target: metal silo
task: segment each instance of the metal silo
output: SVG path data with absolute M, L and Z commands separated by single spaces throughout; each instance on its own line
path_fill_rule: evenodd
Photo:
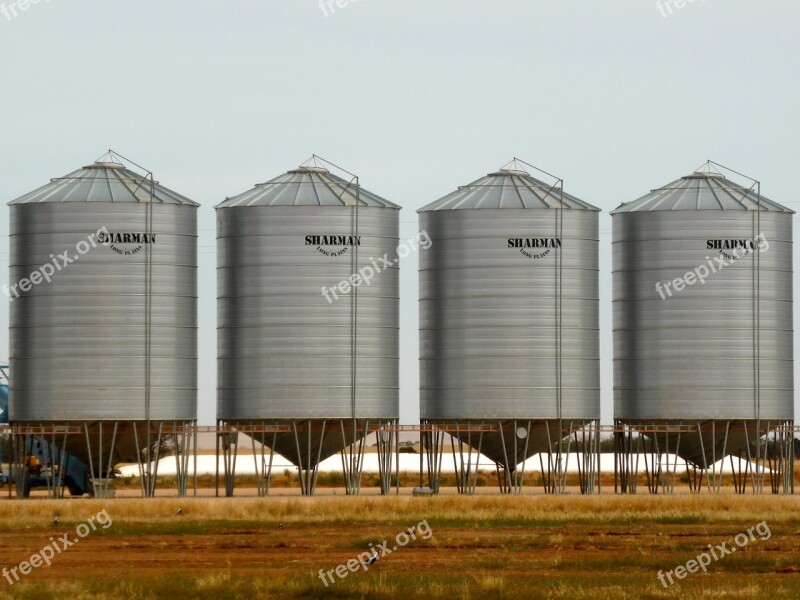
M 420 228 L 431 238 L 431 246 L 420 255 L 420 321 L 421 419 L 428 428 L 427 440 L 432 486 L 436 490 L 444 434 L 449 434 L 493 461 L 505 471 L 505 491 L 520 490 L 526 459 L 536 453 L 546 453 L 548 458 L 542 474 L 547 492 L 563 491 L 569 450 L 585 452 L 585 460 L 595 449 L 594 426 L 600 415 L 599 367 L 598 208 L 563 192 L 561 179 L 550 185 L 531 176 L 522 161 L 517 160 L 419 210 Z M 471 450 L 466 460 L 460 452 L 459 487 L 462 492 L 473 492 L 477 473 Z M 583 491 L 593 489 L 594 460 L 582 461 L 581 484 Z
M 360 187 L 357 176 L 339 177 L 327 169 L 330 164 L 315 156 L 304 165 L 221 203 L 217 208 L 218 256 L 218 420 L 235 432 L 245 432 L 298 466 L 303 492 L 313 495 L 319 461 L 342 451 L 348 494 L 359 491 L 365 436 L 381 429 L 378 439 L 383 460 L 382 487 L 386 493 L 390 474 L 388 460 L 399 414 L 399 274 L 398 261 L 399 207 Z M 234 434 L 225 440 L 227 493 L 232 495 L 234 466 L 230 459 L 238 437 Z M 268 481 L 271 462 L 261 452 L 262 481 Z M 353 278 L 377 267 L 381 268 L 367 281 Z
M 196 419 L 197 369 L 197 204 L 121 164 L 118 155 L 110 153 L 100 161 L 70 173 L 10 203 L 10 420 L 19 436 L 36 436 L 41 458 L 52 474 L 64 468 L 68 455 L 86 464 L 96 493 L 104 493 L 115 464 L 134 461 L 142 468 L 143 493 L 152 495 L 156 481 L 150 465 L 170 438 L 180 436 L 178 451 L 185 450 L 187 432 Z M 181 493 L 185 493 L 185 468 L 179 480 Z M 53 486 L 66 485 L 66 472 Z
M 696 492 L 704 485 L 718 492 L 721 482 L 717 461 L 736 455 L 739 465 L 754 465 L 750 483 L 756 492 L 763 486 L 765 457 L 776 472 L 772 488 L 777 491 L 780 475 L 788 487 L 791 469 L 791 428 L 793 420 L 792 211 L 760 195 L 758 181 L 746 187 L 728 180 L 710 162 L 702 169 L 675 181 L 613 211 L 613 294 L 615 414 L 623 491 L 636 491 L 636 458 L 641 450 L 648 453 L 646 477 L 651 492 L 674 490 L 677 459 L 668 460 L 666 454 L 686 459 L 692 487 Z M 731 460 L 736 488 L 741 493 L 747 486 L 748 473 Z

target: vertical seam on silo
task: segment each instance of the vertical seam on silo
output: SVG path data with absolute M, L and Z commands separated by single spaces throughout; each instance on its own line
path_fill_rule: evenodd
M 138 190 L 141 186 L 141 185 L 145 180 L 144 178 L 134 190 L 126 182 L 126 178 L 123 176 L 118 177 L 118 182 L 123 188 L 129 192 L 131 196 L 133 201 L 137 201 L 137 194 Z M 109 196 L 112 202 L 113 202 L 111 187 L 110 182 L 110 177 L 106 180 L 109 181 Z
M 322 207 L 322 200 L 317 189 L 316 184 L 314 180 L 313 174 L 309 173 L 309 177 L 312 190 L 317 200 L 318 205 Z M 298 187 L 298 192 L 295 198 L 299 195 L 302 185 L 302 180 Z
M 722 200 L 720 200 L 719 196 L 713 186 L 709 180 L 705 180 L 707 186 L 712 195 L 719 205 L 720 210 L 725 210 L 725 206 L 722 204 Z M 697 199 L 697 207 L 700 208 L 700 194 L 698 190 Z
M 152 375 L 151 371 L 152 335 L 151 323 L 152 319 L 152 280 L 153 244 L 146 244 L 147 248 L 146 263 L 146 291 L 145 336 L 146 343 L 145 362 L 145 415 L 147 424 L 148 452 L 150 452 L 151 408 L 151 393 Z M 146 213 L 146 231 L 148 235 L 152 236 L 153 216 L 152 212 L 155 192 L 154 174 L 150 173 L 149 191 L 150 195 Z M 150 456 L 147 461 L 150 462 Z
M 760 412 L 760 249 L 759 252 L 755 252 L 755 256 L 754 267 L 756 271 L 756 333 L 757 337 L 756 344 L 756 385 L 757 417 L 759 421 L 761 417 Z M 757 224 L 754 239 L 761 234 L 760 219 L 761 208 L 760 205 L 760 182 L 756 182 L 757 192 L 757 204 L 756 208 Z
M 111 175 L 107 174 L 106 180 L 106 184 L 108 189 L 108 193 L 109 201 L 114 202 L 114 198 L 112 190 L 111 181 Z M 93 181 L 90 185 L 90 190 L 94 187 L 94 183 Z M 88 198 L 88 193 L 87 196 Z
M 563 354 L 563 252 L 564 254 L 563 225 L 564 208 L 563 199 L 563 179 L 560 182 L 560 205 L 557 214 L 559 218 L 559 231 L 558 235 L 562 245 L 559 249 L 558 274 L 558 322 L 557 326 L 558 342 L 558 371 L 557 376 L 558 394 L 558 413 L 560 422 L 563 417 L 563 374 L 562 370 Z
M 719 205 L 721 210 L 724 210 L 724 206 L 717 193 L 714 187 L 714 186 L 711 185 L 710 181 L 707 181 L 708 186 L 712 194 L 716 200 Z
M 353 430 L 353 440 L 355 441 L 357 429 L 357 368 L 358 336 L 358 286 L 353 286 L 352 337 L 352 394 L 351 403 Z M 360 184 L 356 175 L 355 180 L 355 230 L 353 240 L 353 264 L 352 274 L 356 274 L 358 267 L 358 252 L 359 246 L 358 242 L 359 228 Z M 365 431 L 365 436 L 369 433 Z
M 518 185 L 514 185 L 514 189 L 516 192 L 520 202 L 522 208 L 526 208 L 524 199 L 519 188 L 525 186 L 526 182 L 521 178 L 519 178 L 522 186 Z M 513 176 L 512 177 L 512 183 L 516 183 Z M 502 207 L 501 204 L 497 207 L 499 208 Z M 501 202 L 502 204 L 502 193 L 501 195 Z
M 696 187 L 696 197 L 695 210 L 700 210 L 701 196 L 702 187 L 703 183 L 703 180 L 698 180 Z M 708 184 L 707 180 L 705 183 Z
M 645 202 L 641 207 L 644 211 L 652 211 L 657 209 L 660 205 L 662 203 L 669 199 L 670 195 L 675 191 L 668 191 L 666 188 L 661 190 L 657 190 L 657 192 L 661 193 L 661 197 L 659 199 L 657 196 Z

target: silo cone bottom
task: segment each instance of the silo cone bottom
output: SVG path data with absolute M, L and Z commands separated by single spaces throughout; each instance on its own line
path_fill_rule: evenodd
M 341 452 L 344 481 L 347 495 L 358 495 L 361 488 L 364 453 L 369 435 L 376 433 L 379 458 L 379 476 L 382 495 L 388 495 L 392 480 L 392 454 L 397 446 L 397 420 L 361 419 L 311 419 L 307 420 L 232 421 L 219 423 L 219 448 L 223 453 L 226 496 L 233 496 L 235 486 L 236 458 L 240 432 L 249 435 L 257 471 L 257 485 L 259 497 L 269 495 L 275 452 L 290 461 L 297 468 L 302 494 L 309 497 L 315 494 L 319 471 L 319 463 Z
M 754 494 L 763 493 L 767 476 L 773 494 L 794 492 L 794 460 L 793 425 L 791 421 L 746 419 L 740 420 L 617 420 L 615 427 L 615 488 L 622 493 L 636 494 L 639 477 L 643 470 L 648 490 L 651 494 L 673 494 L 681 472 L 685 469 L 685 479 L 692 493 L 700 493 L 704 487 L 710 493 L 718 493 L 722 490 L 724 459 L 730 459 L 730 466 L 727 474 L 737 494 L 744 494 L 749 490 Z
M 567 492 L 567 480 L 572 460 L 576 462 L 578 488 L 582 494 L 599 491 L 599 482 L 597 422 L 593 420 L 559 419 L 485 419 L 459 421 L 423 420 L 422 447 L 427 456 L 429 487 L 437 493 L 440 488 L 443 455 L 449 443 L 456 467 L 456 486 L 460 494 L 474 494 L 478 485 L 480 457 L 490 458 L 492 468 L 496 469 L 500 491 L 505 494 L 521 494 L 525 483 L 525 473 L 528 459 L 539 454 L 539 483 L 547 494 L 562 494 Z

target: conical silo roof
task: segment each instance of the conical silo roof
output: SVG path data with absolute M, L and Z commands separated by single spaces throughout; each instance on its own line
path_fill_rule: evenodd
M 90 202 L 139 203 L 148 203 L 199 206 L 197 203 L 163 186 L 157 181 L 151 182 L 149 177 L 135 172 L 116 162 L 98 161 L 59 178 L 54 178 L 47 184 L 9 203 L 9 205 L 44 203 Z
M 516 159 L 500 169 L 464 186 L 436 201 L 418 210 L 418 212 L 454 210 L 483 209 L 556 209 L 561 208 L 568 209 L 586 210 L 600 212 L 599 208 L 562 191 L 557 185 L 545 183 L 530 175 L 521 162 Z
M 610 214 L 635 212 L 691 210 L 754 210 L 793 213 L 793 211 L 769 199 L 759 195 L 755 187 L 745 187 L 728 179 L 722 174 L 714 170 L 707 164 L 699 170 L 652 191 L 636 200 L 621 205 Z
M 400 209 L 400 207 L 358 185 L 353 181 L 348 181 L 332 173 L 326 168 L 317 164 L 305 164 L 264 183 L 257 184 L 251 189 L 243 193 L 227 199 L 215 207 L 216 209 L 238 207 L 263 206 L 356 206 Z

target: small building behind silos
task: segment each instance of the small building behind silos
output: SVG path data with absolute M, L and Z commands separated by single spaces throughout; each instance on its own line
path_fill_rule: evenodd
M 343 461 L 349 492 L 358 492 L 365 436 L 380 429 L 379 443 L 382 447 L 399 417 L 399 271 L 397 256 L 400 207 L 360 187 L 357 178 L 345 179 L 329 171 L 326 163 L 315 157 L 310 162 L 217 205 L 218 257 L 218 420 L 230 428 L 248 433 L 299 467 L 304 494 L 313 494 L 318 462 L 343 450 L 349 459 Z
M 695 470 L 691 485 L 718 489 L 721 482 L 715 463 L 730 455 L 744 460 L 744 471 L 735 473 L 737 490 L 743 492 L 751 462 L 755 464 L 754 484 L 757 489 L 764 455 L 789 442 L 787 436 L 793 420 L 792 211 L 760 195 L 758 183 L 745 187 L 726 178 L 710 164 L 705 168 L 670 183 L 613 211 L 613 286 L 615 418 L 620 428 L 618 446 L 629 459 L 622 461 L 620 472 L 629 480 L 622 486 L 636 489 L 632 455 L 642 449 L 629 441 L 631 432 L 643 433 L 646 450 L 659 456 L 648 463 L 656 469 L 647 473 L 651 491 L 674 488 L 675 465 L 662 455 L 680 456 Z M 771 431 L 771 443 L 757 440 Z
M 150 496 L 156 484 L 150 468 L 166 435 L 179 435 L 184 440 L 197 415 L 197 204 L 161 185 L 151 177 L 125 168 L 111 152 L 105 160 L 83 167 L 10 203 L 10 422 L 29 442 L 32 434 L 40 433 L 37 444 L 46 469 L 59 483 L 80 491 L 84 482 L 76 481 L 66 454 L 86 465 L 96 493 L 105 492 L 108 476 L 119 462 L 138 462 L 146 475 L 143 490 Z M 179 478 L 185 493 L 185 470 Z
M 548 454 L 543 475 L 549 492 L 563 488 L 565 459 L 579 431 L 583 449 L 589 450 L 594 438 L 587 426 L 600 418 L 599 359 L 598 232 L 598 208 L 564 192 L 560 183 L 546 184 L 525 171 L 525 164 L 517 160 L 419 210 L 421 231 L 430 236 L 431 246 L 420 254 L 420 368 L 421 418 L 434 435 L 448 433 L 505 469 L 507 489 L 521 487 L 522 473 L 516 466 L 535 453 Z M 477 476 L 471 454 L 461 472 L 462 491 L 470 491 Z M 427 441 L 435 454 L 442 438 Z M 438 466 L 442 461 L 431 455 L 431 463 Z M 586 478 L 580 482 L 588 488 L 593 484 Z

